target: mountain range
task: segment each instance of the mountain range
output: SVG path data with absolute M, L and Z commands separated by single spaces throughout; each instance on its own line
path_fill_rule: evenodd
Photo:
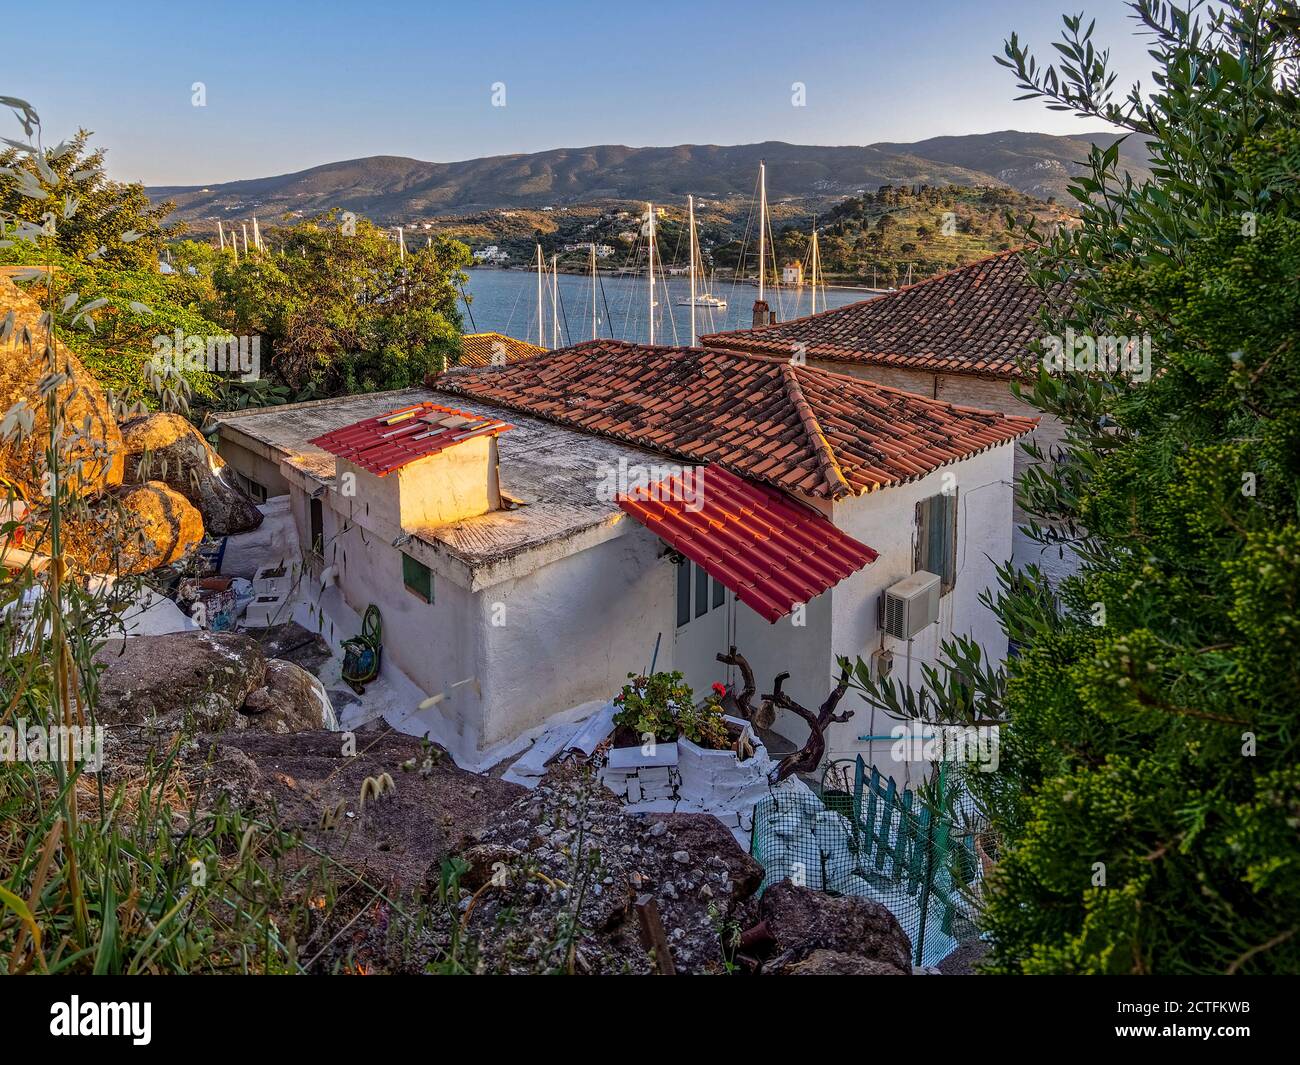
M 884 142 L 865 146 L 822 146 L 769 142 L 736 146 L 696 145 L 639 148 L 605 145 L 439 163 L 394 156 L 377 156 L 326 164 L 295 173 L 203 186 L 161 186 L 146 189 L 153 201 L 173 200 L 179 217 L 199 229 L 256 212 L 269 220 L 289 212 L 308 216 L 333 208 L 349 210 L 386 224 L 450 214 L 504 208 L 539 208 L 603 200 L 684 201 L 687 194 L 726 202 L 754 195 L 759 161 L 766 161 L 770 200 L 789 199 L 812 205 L 872 191 L 882 185 L 1004 185 L 1032 195 L 1066 202 L 1069 179 L 1081 171 L 1091 143 L 1107 148 L 1117 137 L 1112 132 L 1067 137 L 1007 130 L 995 133 L 940 137 L 911 143 Z M 1140 145 L 1130 141 L 1121 145 L 1120 163 L 1137 181 L 1149 176 L 1148 160 Z

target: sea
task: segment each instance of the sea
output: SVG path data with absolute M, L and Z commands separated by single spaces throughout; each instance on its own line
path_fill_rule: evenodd
M 461 308 L 466 332 L 495 332 L 538 344 L 537 275 L 530 271 L 475 268 L 470 271 Z M 597 336 L 643 343 L 650 341 L 649 285 L 645 276 L 600 275 L 595 288 L 595 332 Z M 566 346 L 593 338 L 593 287 L 590 275 L 560 274 L 558 280 L 558 343 L 554 342 L 550 276 L 543 277 L 542 343 L 546 347 Z M 676 277 L 655 282 L 654 340 L 659 344 L 690 344 L 690 307 L 678 303 L 689 298 L 689 279 Z M 727 308 L 696 307 L 696 335 L 751 327 L 756 285 L 744 282 L 728 282 L 709 291 L 728 302 Z M 806 286 L 769 288 L 765 296 L 780 322 L 811 313 L 813 305 L 812 289 Z M 871 298 L 877 293 L 867 289 L 827 288 L 817 287 L 816 310 L 839 307 Z

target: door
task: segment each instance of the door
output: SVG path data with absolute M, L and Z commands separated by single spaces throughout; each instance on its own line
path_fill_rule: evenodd
M 735 602 L 733 594 L 698 565 L 688 560 L 684 560 L 677 565 L 676 620 L 673 668 L 681 673 L 692 689 L 697 702 L 705 697 L 714 681 L 725 681 L 727 668 L 716 660 L 716 655 L 728 651 Z

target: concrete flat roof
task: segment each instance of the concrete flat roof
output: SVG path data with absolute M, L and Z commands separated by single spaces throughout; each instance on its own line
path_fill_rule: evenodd
M 472 568 L 489 564 L 541 545 L 563 540 L 593 527 L 630 521 L 612 499 L 602 499 L 598 490 L 604 471 L 619 468 L 620 459 L 628 465 L 659 466 L 678 464 L 678 460 L 572 430 L 465 397 L 423 388 L 416 388 L 214 414 L 212 421 L 262 444 L 283 463 L 326 485 L 334 484 L 335 456 L 306 442 L 341 427 L 412 403 L 431 401 L 472 413 L 501 418 L 514 427 L 497 438 L 501 492 L 521 505 L 419 532 L 418 537 L 445 548 Z

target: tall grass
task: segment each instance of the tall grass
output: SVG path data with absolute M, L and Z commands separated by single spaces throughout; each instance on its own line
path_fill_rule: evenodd
M 281 971 L 295 967 L 275 916 L 287 883 L 270 871 L 293 841 L 218 802 L 201 803 L 178 770 L 178 742 L 116 781 L 112 789 L 72 756 L 40 761 L 17 760 L 12 746 L 0 766 L 0 973 Z M 84 459 L 86 424 L 75 424 L 68 409 L 72 393 L 56 345 L 57 322 L 68 317 L 93 320 L 94 306 L 54 302 L 51 269 L 29 271 L 25 279 L 44 282 L 44 311 L 35 329 L 7 314 L 0 335 L 16 349 L 6 355 L 41 362 L 39 396 L 4 413 L 1 446 L 12 453 L 34 433 L 43 434 L 29 468 L 14 470 L 2 489 L 9 504 L 23 497 L 32 510 L 24 521 L 29 535 L 20 552 L 12 547 L 15 519 L 0 525 L 0 726 L 16 729 L 95 726 L 96 651 L 108 636 L 122 631 L 121 611 L 140 594 L 139 580 L 108 580 L 78 571 L 66 552 L 68 523 L 88 513 L 79 489 L 77 460 Z M 14 112 L 27 135 L 31 197 L 39 200 L 45 154 L 37 113 L 22 100 L 0 98 Z M 40 246 L 50 238 L 46 230 L 12 216 L 3 219 L 5 236 Z M 119 548 L 130 533 L 110 520 L 108 536 Z M 49 206 L 65 219 L 76 212 L 75 200 Z

